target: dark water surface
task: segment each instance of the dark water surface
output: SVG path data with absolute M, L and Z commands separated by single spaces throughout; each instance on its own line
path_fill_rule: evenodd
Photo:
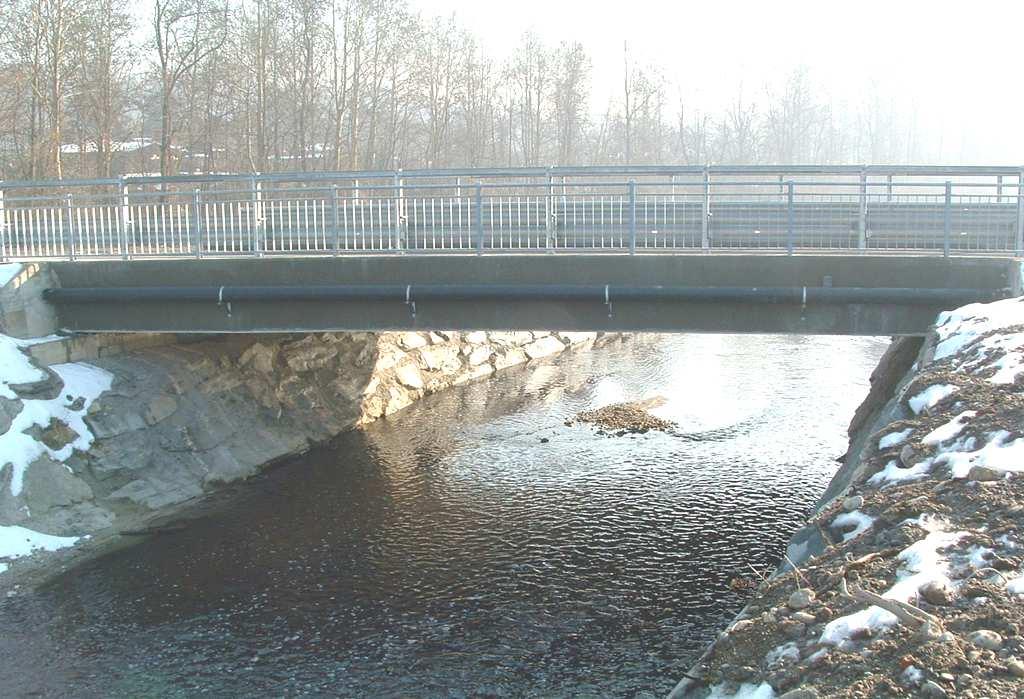
M 521 696 L 662 696 L 743 602 L 728 586 L 730 578 L 776 562 L 785 542 L 826 485 L 846 447 L 845 429 L 886 342 L 878 339 L 745 336 L 667 336 L 568 355 L 429 398 L 394 417 L 331 444 L 247 484 L 187 528 L 81 566 L 36 596 L 0 602 L 0 696 L 228 697 L 269 696 L 420 697 Z M 656 413 L 679 423 L 681 433 L 608 438 L 589 427 L 565 427 L 564 420 L 587 408 L 656 395 L 669 399 Z

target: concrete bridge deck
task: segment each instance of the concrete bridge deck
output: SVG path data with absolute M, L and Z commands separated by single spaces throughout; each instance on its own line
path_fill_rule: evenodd
M 98 261 L 86 263 L 53 262 L 47 265 L 56 282 L 43 296 L 57 308 L 59 328 L 71 332 L 134 332 L 227 333 L 336 331 L 556 329 L 566 331 L 635 331 L 889 335 L 923 335 L 941 310 L 1021 293 L 1020 261 L 1006 258 L 839 255 L 534 255 L 465 257 L 448 255 L 237 259 Z

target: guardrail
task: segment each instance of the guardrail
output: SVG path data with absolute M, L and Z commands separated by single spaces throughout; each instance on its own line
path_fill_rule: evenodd
M 0 183 L 0 256 L 2 260 L 292 255 L 551 252 L 689 252 L 737 250 L 793 253 L 797 251 L 904 252 L 940 254 L 1022 254 L 1024 250 L 1024 168 L 895 166 L 891 167 L 671 167 L 663 166 L 294 173 L 157 177 Z

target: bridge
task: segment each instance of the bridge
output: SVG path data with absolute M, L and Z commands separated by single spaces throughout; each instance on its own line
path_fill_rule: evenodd
M 939 310 L 1020 293 L 1019 255 L 1024 249 L 1024 170 L 1019 167 L 782 167 L 615 167 L 490 170 L 301 173 L 0 183 L 0 253 L 6 261 L 47 261 L 54 280 L 44 297 L 58 309 L 60 327 L 71 332 L 297 332 L 361 330 L 546 328 L 565 330 L 923 334 Z

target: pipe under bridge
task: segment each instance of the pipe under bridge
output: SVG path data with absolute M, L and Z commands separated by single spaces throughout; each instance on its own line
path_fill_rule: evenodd
M 340 257 L 131 260 L 49 263 L 53 284 L 43 297 L 56 307 L 59 327 L 66 332 L 246 333 L 342 331 L 546 329 L 568 331 L 635 331 L 887 335 L 925 334 L 939 312 L 969 303 L 1021 294 L 1020 261 L 1007 258 L 870 255 L 564 255 L 534 254 L 471 256 L 445 255 Z

